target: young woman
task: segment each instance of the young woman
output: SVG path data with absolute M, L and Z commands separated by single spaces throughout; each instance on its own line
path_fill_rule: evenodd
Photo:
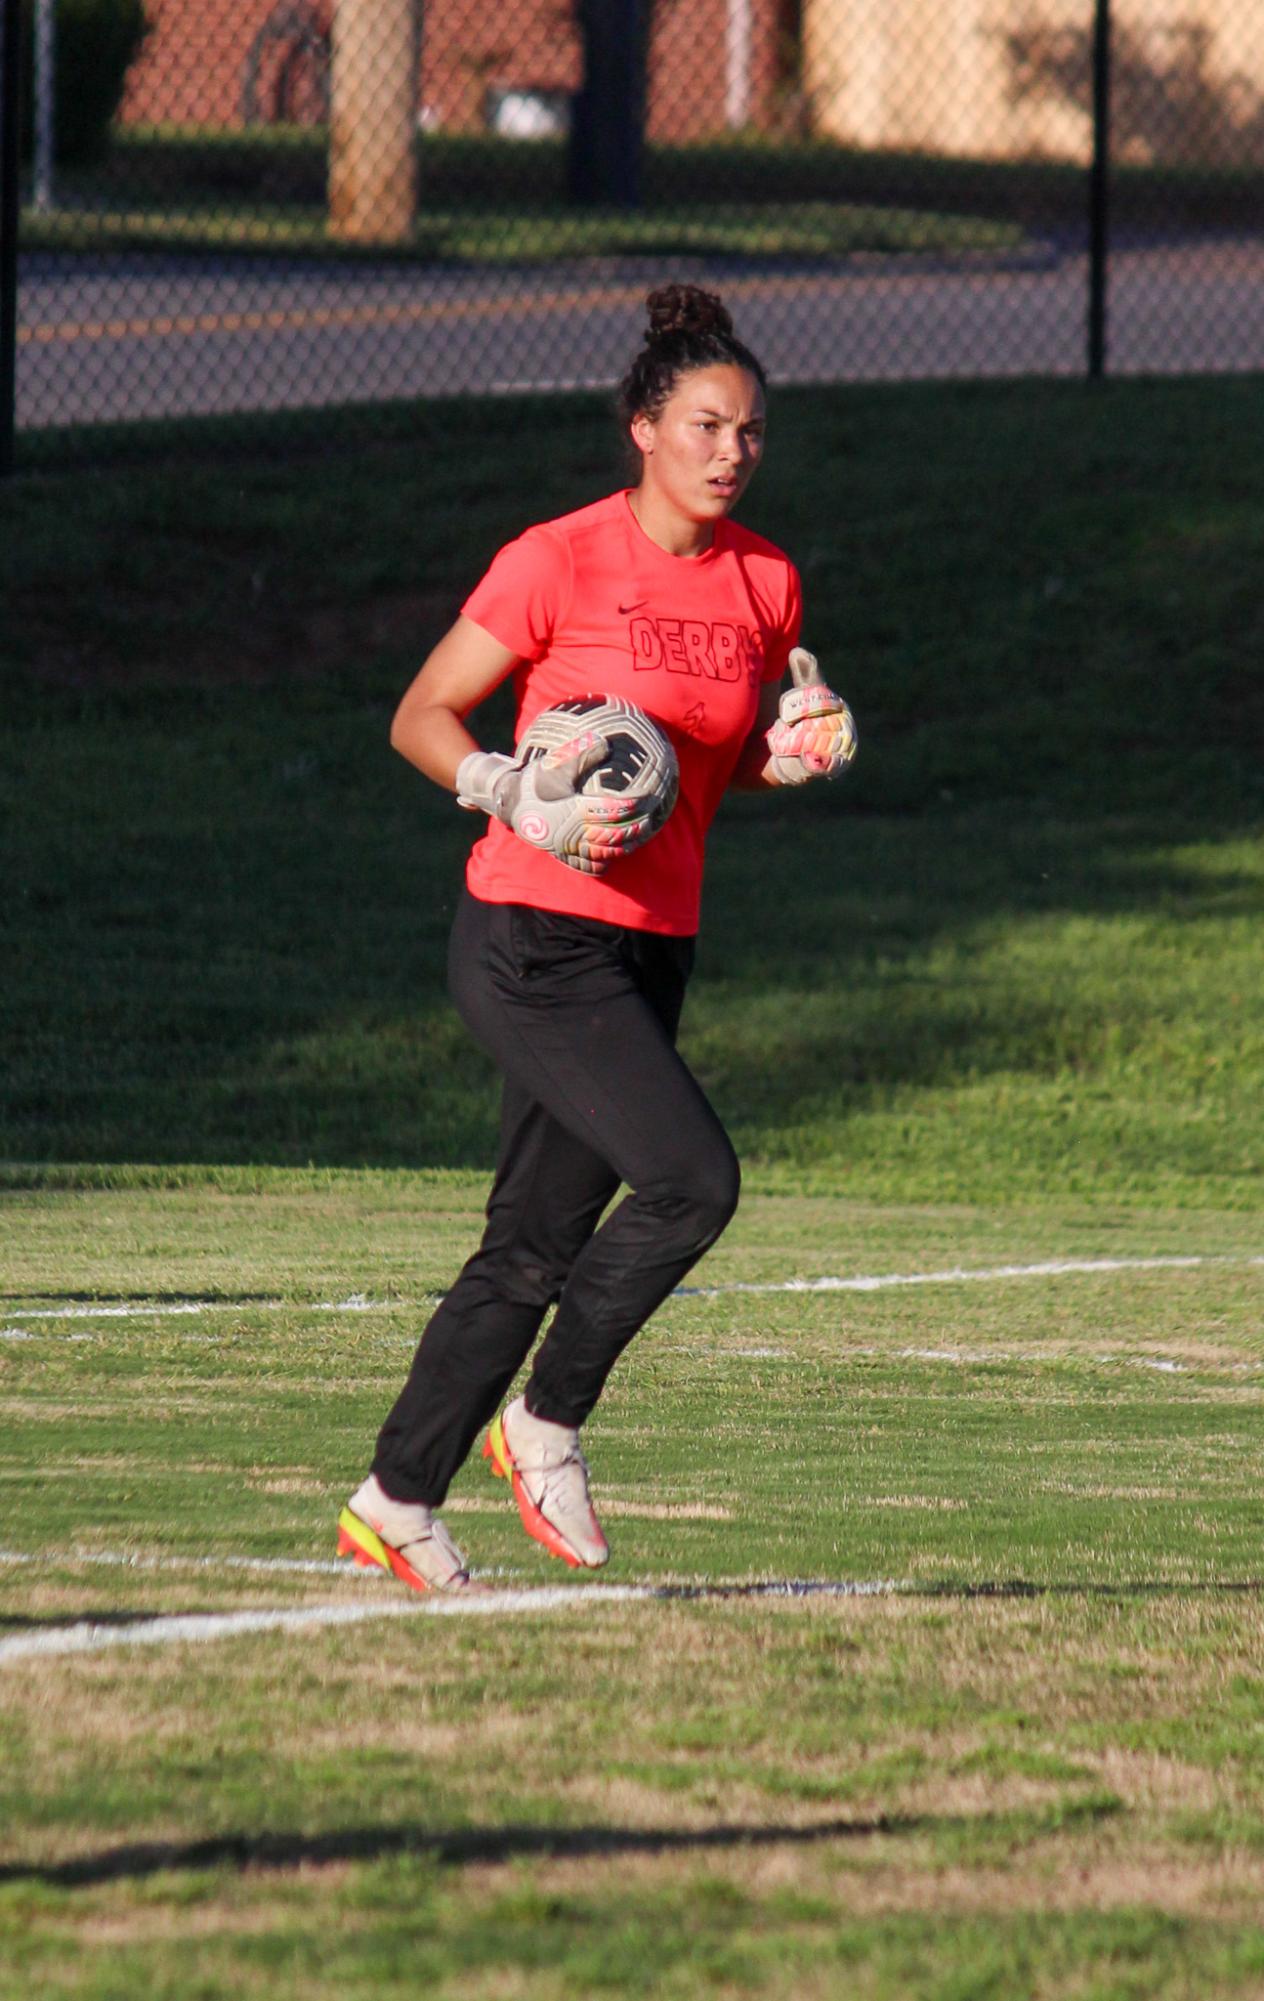
M 468 1587 L 467 1565 L 435 1512 L 480 1432 L 494 1472 L 510 1477 L 526 1531 L 572 1566 L 601 1566 L 609 1549 L 592 1507 L 578 1435 L 623 1347 L 726 1227 L 738 1199 L 739 1165 L 720 1122 L 674 1045 L 697 929 L 705 834 L 725 789 L 837 776 L 855 751 L 848 707 L 820 683 L 777 694 L 800 631 L 800 580 L 785 554 L 729 519 L 763 454 L 765 375 L 715 296 L 675 284 L 650 294 L 648 334 L 620 389 L 620 413 L 640 460 L 640 483 L 526 533 L 501 551 L 401 701 L 391 743 L 425 774 L 490 819 L 471 855 L 449 955 L 450 989 L 460 1015 L 504 1076 L 499 1155 L 482 1242 L 427 1325 L 404 1389 L 382 1428 L 371 1472 L 340 1515 L 339 1548 L 420 1588 Z M 478 748 L 466 718 L 510 674 L 517 699 L 516 741 L 540 711 L 570 697 L 621 694 L 649 713 L 667 732 L 679 758 L 679 802 L 653 839 L 644 800 L 585 829 L 584 872 L 547 847 L 550 803 L 536 792 L 538 768 Z M 580 740 L 551 782 L 569 817 L 595 752 Z M 495 1415 L 554 1302 L 557 1309 L 521 1396 Z M 629 1191 L 602 1223 L 620 1183 Z

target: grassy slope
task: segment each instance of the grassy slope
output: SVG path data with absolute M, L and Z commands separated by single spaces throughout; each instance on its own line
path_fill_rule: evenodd
M 1251 383 L 782 393 L 749 519 L 790 547 L 806 573 L 809 638 L 854 701 L 863 741 L 854 777 L 830 794 L 730 802 L 715 833 L 701 970 L 687 1021 L 687 1046 L 753 1168 L 771 1184 L 898 1199 L 1076 1196 L 1251 1207 L 1259 1204 L 1261 680 L 1259 394 Z M 452 406 L 394 420 L 394 435 L 310 460 L 24 479 L 0 497 L 0 588 L 5 593 L 7 877 L 3 1154 L 14 1160 L 480 1167 L 489 1154 L 493 1081 L 452 1020 L 440 989 L 443 941 L 470 827 L 384 748 L 391 702 L 493 548 L 522 522 L 519 468 L 533 466 L 533 514 L 580 502 L 610 481 L 610 432 L 598 405 L 574 401 L 478 410 Z

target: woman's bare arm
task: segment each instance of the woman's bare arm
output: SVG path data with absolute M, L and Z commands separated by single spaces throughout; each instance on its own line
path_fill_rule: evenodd
M 433 650 L 401 700 L 391 725 L 391 746 L 436 783 L 454 792 L 456 769 L 466 755 L 480 748 L 463 721 L 513 670 L 519 657 L 462 614 Z
M 759 790 L 771 788 L 777 784 L 775 776 L 770 775 L 770 759 L 765 733 L 777 719 L 782 683 L 767 683 L 761 688 L 759 706 L 755 721 L 739 756 L 730 785 L 739 790 Z

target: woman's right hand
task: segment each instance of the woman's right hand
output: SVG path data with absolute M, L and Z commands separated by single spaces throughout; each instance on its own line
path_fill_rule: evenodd
M 633 794 L 618 798 L 585 795 L 581 788 L 586 777 L 605 759 L 609 747 L 604 737 L 590 731 L 541 755 L 516 760 L 502 754 L 474 751 L 461 761 L 456 774 L 459 804 L 471 810 L 484 810 L 507 825 L 522 841 L 548 852 L 564 864 L 586 874 L 602 875 L 618 857 L 632 852 L 650 838 L 657 824 L 648 802 Z

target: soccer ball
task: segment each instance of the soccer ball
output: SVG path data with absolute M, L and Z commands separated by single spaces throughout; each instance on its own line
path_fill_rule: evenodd
M 517 744 L 516 759 L 526 762 L 565 747 L 581 735 L 594 734 L 605 738 L 609 747 L 606 758 L 584 779 L 581 790 L 585 795 L 623 799 L 631 795 L 647 803 L 656 833 L 669 817 L 677 799 L 679 776 L 676 752 L 660 726 L 637 706 L 623 697 L 590 695 L 566 700 L 538 714 Z

